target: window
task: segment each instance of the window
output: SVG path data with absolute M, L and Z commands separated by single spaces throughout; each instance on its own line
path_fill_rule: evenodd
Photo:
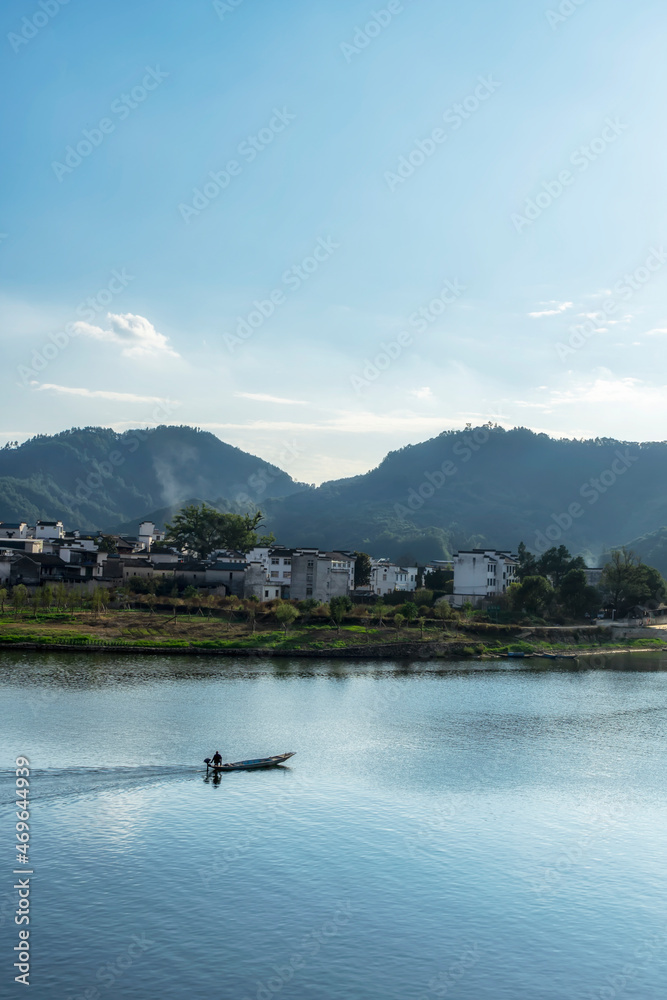
M 291 566 L 291 558 L 284 558 L 283 560 L 283 564 L 286 566 Z
M 267 590 L 265 590 L 264 593 L 265 598 L 268 598 L 269 596 L 269 591 Z
M 279 565 L 280 561 L 280 559 L 276 557 L 272 557 L 271 560 L 271 565 Z
M 308 560 L 307 563 L 307 569 L 312 570 L 314 566 L 314 561 L 312 560 Z
M 307 587 L 306 590 L 306 596 L 308 597 L 312 597 L 313 589 L 312 587 Z
M 271 571 L 271 578 L 278 578 L 279 576 L 279 572 L 277 571 Z

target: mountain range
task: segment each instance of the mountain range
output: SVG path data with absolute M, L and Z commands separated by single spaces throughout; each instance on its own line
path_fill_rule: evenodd
M 377 467 L 360 476 L 327 482 L 316 488 L 296 481 L 279 468 L 219 440 L 215 435 L 182 425 L 118 433 L 105 428 L 74 429 L 52 436 L 39 435 L 19 446 L 0 450 L 0 520 L 62 519 L 69 528 L 133 531 L 145 515 L 162 524 L 185 501 L 200 497 L 222 510 L 244 511 L 262 508 L 267 525 L 282 544 L 366 550 L 373 555 L 413 562 L 446 557 L 458 548 L 483 545 L 514 549 L 522 539 L 534 552 L 558 543 L 596 563 L 608 548 L 630 543 L 646 560 L 667 574 L 667 442 L 631 443 L 605 438 L 582 440 L 554 439 L 521 427 L 509 430 L 490 424 L 461 431 L 448 431 L 422 443 L 390 452 Z

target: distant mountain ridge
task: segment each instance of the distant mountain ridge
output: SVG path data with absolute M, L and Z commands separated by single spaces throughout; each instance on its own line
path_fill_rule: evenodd
M 215 435 L 183 426 L 162 426 L 118 433 L 110 429 L 97 427 L 77 428 L 52 436 L 39 435 L 16 448 L 0 449 L 0 520 L 62 519 L 66 526 L 89 530 L 142 517 L 147 511 L 179 503 L 193 496 L 201 496 L 209 499 L 224 498 L 229 508 L 245 509 L 270 496 L 282 497 L 306 487 L 293 481 L 289 475 L 275 466 L 221 441 Z
M 447 431 L 427 441 L 390 452 L 376 468 L 363 475 L 324 483 L 318 489 L 294 482 L 284 471 L 225 443 L 213 435 L 186 427 L 164 427 L 121 434 L 102 428 L 77 429 L 50 437 L 40 436 L 15 449 L 0 450 L 0 520 L 61 517 L 68 526 L 88 530 L 112 527 L 134 533 L 140 519 L 167 520 L 182 503 L 197 496 L 224 510 L 263 509 L 267 526 L 282 544 L 355 549 L 412 563 L 447 556 L 457 548 L 481 545 L 514 549 L 522 539 L 533 551 L 558 543 L 596 563 L 608 549 L 631 541 L 646 560 L 667 572 L 667 442 L 637 443 L 604 438 L 583 441 L 551 438 L 520 427 L 510 430 L 490 425 L 458 431 Z

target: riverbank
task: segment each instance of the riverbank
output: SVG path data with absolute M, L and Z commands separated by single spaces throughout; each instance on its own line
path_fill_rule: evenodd
M 0 648 L 9 649 L 115 653 L 251 657 L 311 657 L 357 659 L 496 659 L 508 654 L 531 656 L 591 656 L 596 654 L 645 650 L 667 650 L 663 630 L 659 636 L 615 637 L 610 630 L 591 625 L 574 628 L 543 627 L 528 629 L 519 626 L 461 623 L 449 630 L 434 626 L 401 628 L 344 625 L 339 628 L 317 622 L 303 623 L 288 632 L 271 628 L 253 629 L 246 624 L 199 616 L 166 616 L 139 611 L 109 611 L 99 614 L 90 612 L 11 615 L 0 615 Z

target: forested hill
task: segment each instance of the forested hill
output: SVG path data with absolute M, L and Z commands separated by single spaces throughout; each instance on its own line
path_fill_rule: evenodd
M 316 489 L 295 483 L 286 473 L 208 434 L 186 427 L 165 427 L 119 434 L 104 428 L 87 428 L 34 439 L 17 448 L 0 450 L 0 520 L 62 518 L 66 525 L 87 530 L 125 524 L 198 496 L 227 510 L 262 507 L 269 527 L 283 544 L 357 549 L 402 560 L 426 560 L 448 555 L 458 547 L 483 544 L 512 549 L 522 540 L 533 549 L 561 543 L 595 561 L 608 548 L 636 540 L 646 559 L 667 573 L 667 545 L 663 528 L 667 523 L 667 443 L 629 443 L 608 439 L 558 440 L 523 429 L 506 430 L 489 426 L 442 434 L 426 442 L 389 453 L 376 469 L 357 477 L 326 483 Z
M 426 442 L 389 453 L 377 468 L 362 476 L 328 483 L 306 494 L 300 493 L 266 505 L 272 530 L 287 545 L 306 538 L 309 544 L 358 548 L 394 558 L 432 558 L 461 546 L 487 544 L 496 547 L 515 547 L 521 539 L 534 549 L 556 542 L 597 561 L 602 551 L 667 526 L 667 443 L 627 443 L 609 439 L 559 440 L 524 429 L 505 430 L 497 427 L 482 427 L 461 432 L 446 432 Z
M 162 426 L 155 428 L 118 433 L 108 428 L 91 427 L 70 430 L 53 436 L 38 436 L 15 448 L 0 449 L 0 520 L 62 519 L 67 527 L 88 530 L 141 517 L 148 512 L 198 496 L 213 501 L 223 497 L 231 507 L 243 508 L 274 496 L 279 497 L 304 488 L 275 466 L 219 440 L 215 435 L 184 426 Z

